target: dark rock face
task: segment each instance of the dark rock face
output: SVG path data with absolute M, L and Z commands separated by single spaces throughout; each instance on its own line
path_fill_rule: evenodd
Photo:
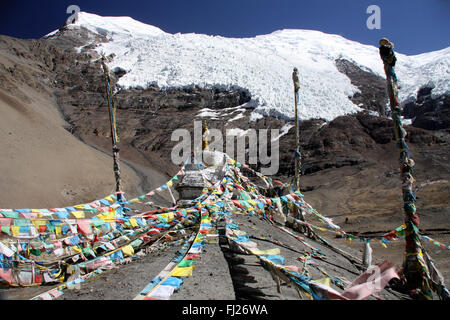
M 59 29 L 60 32 L 46 38 L 42 38 L 43 41 L 50 44 L 63 50 L 73 51 L 73 49 L 79 47 L 84 46 L 84 50 L 88 50 L 94 48 L 98 43 L 103 42 L 108 42 L 107 38 L 101 35 L 92 33 L 88 30 L 84 28 L 74 29 L 69 29 L 64 26 Z
M 330 168 L 339 168 L 345 166 L 353 166 L 377 161 L 378 155 L 385 147 L 395 149 L 393 124 L 391 119 L 377 117 L 364 112 L 353 115 L 341 116 L 328 123 L 317 124 L 316 120 L 304 121 L 300 127 L 300 143 L 303 161 L 303 174 L 309 174 Z M 282 137 L 280 142 L 281 158 L 280 175 L 294 175 L 294 160 L 293 156 L 295 141 L 293 128 L 287 135 Z M 406 142 L 419 145 L 444 143 L 446 140 L 422 129 L 406 126 L 407 134 Z
M 450 129 L 450 95 L 443 95 L 436 98 L 432 98 L 432 92 L 433 88 L 427 87 L 423 87 L 418 90 L 416 101 L 406 103 L 403 107 L 403 116 L 407 119 L 414 119 L 412 125 L 415 127 L 430 130 Z M 378 112 L 382 116 L 386 114 L 386 105 L 388 102 L 385 80 L 377 76 L 370 72 L 363 70 L 348 60 L 342 59 L 337 59 L 336 64 L 338 70 L 348 76 L 352 83 L 361 91 L 350 98 L 352 102 L 364 109 Z M 382 138 L 381 143 L 388 140 Z
M 337 59 L 335 62 L 338 70 L 349 78 L 353 84 L 361 91 L 350 98 L 353 103 L 359 106 L 363 109 L 369 110 L 377 112 L 382 116 L 385 115 L 386 106 L 388 99 L 386 92 L 386 83 L 384 79 L 368 71 L 363 70 L 351 62 L 345 59 Z
M 450 95 L 445 95 L 435 98 L 433 98 L 431 94 L 433 88 L 427 87 L 423 87 L 418 92 L 416 101 L 410 102 L 404 105 L 403 114 L 405 118 L 414 119 L 412 124 L 415 127 L 431 130 L 438 130 L 445 129 L 449 132 L 450 126 Z
M 111 70 L 117 78 L 119 78 L 125 75 L 126 74 L 126 70 L 122 69 L 124 68 L 117 67 L 112 70 Z
M 156 113 L 161 110 L 169 108 L 174 108 L 179 111 L 190 110 L 199 110 L 203 108 L 216 109 L 223 109 L 236 107 L 250 101 L 250 95 L 244 91 L 226 91 L 215 89 L 203 89 L 196 87 L 181 89 L 160 90 L 155 87 L 151 87 L 143 90 L 135 89 L 122 90 L 116 94 L 117 101 L 120 102 L 119 108 L 126 110 L 135 107 L 146 112 Z
M 170 159 L 171 151 L 177 142 L 171 141 L 171 134 L 177 129 L 183 128 L 188 130 L 193 137 L 194 120 L 200 121 L 204 119 L 197 116 L 205 107 L 215 111 L 221 112 L 221 121 L 217 120 L 223 129 L 225 122 L 234 115 L 223 109 L 236 107 L 245 103 L 251 99 L 246 91 L 223 91 L 211 89 L 190 88 L 173 90 L 160 90 L 154 86 L 143 90 L 139 89 L 120 90 L 115 96 L 115 103 L 117 107 L 118 134 L 121 140 L 121 149 L 134 148 L 149 159 L 153 159 L 151 163 L 168 173 L 173 173 L 177 166 L 171 163 Z M 106 150 L 109 142 L 110 130 L 108 107 L 105 97 L 105 82 L 98 63 L 79 64 L 80 72 L 68 78 L 64 75 L 60 77 L 58 82 L 70 88 L 58 97 L 59 104 L 67 120 L 71 125 L 74 133 L 86 141 L 96 144 L 100 143 Z M 208 121 L 208 125 L 213 129 L 216 121 Z

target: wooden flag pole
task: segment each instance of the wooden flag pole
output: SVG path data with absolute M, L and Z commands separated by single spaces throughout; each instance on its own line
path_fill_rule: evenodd
M 298 107 L 298 100 L 299 82 L 298 71 L 295 67 L 292 76 L 294 84 L 294 88 L 295 110 L 295 141 L 296 139 L 295 146 L 295 190 L 300 192 L 300 175 L 301 157 L 299 145 L 299 130 Z
M 105 74 L 106 82 L 106 93 L 108 101 L 108 106 L 110 123 L 113 158 L 113 165 L 116 183 L 116 192 L 117 200 L 120 204 L 123 202 L 123 198 L 121 188 L 121 181 L 119 161 L 119 149 L 117 145 L 119 141 L 116 128 L 116 110 L 113 98 L 110 75 L 109 69 L 105 62 L 106 58 L 102 56 L 102 66 Z
M 416 289 L 420 288 L 424 297 L 431 300 L 431 294 L 428 271 L 424 258 L 421 244 L 419 236 L 419 218 L 416 212 L 416 208 L 415 203 L 416 197 L 413 192 L 413 187 L 414 179 L 412 175 L 413 171 L 414 162 L 409 153 L 405 139 L 407 131 L 403 129 L 401 117 L 402 108 L 398 98 L 398 89 L 397 78 L 394 68 L 396 62 L 396 58 L 393 49 L 394 45 L 388 40 L 384 38 L 380 40 L 380 56 L 383 61 L 387 84 L 387 90 L 390 103 L 391 114 L 394 126 L 394 131 L 399 158 L 402 184 L 403 206 L 405 217 L 405 239 L 406 243 L 403 270 L 406 282 L 406 287 L 414 293 Z

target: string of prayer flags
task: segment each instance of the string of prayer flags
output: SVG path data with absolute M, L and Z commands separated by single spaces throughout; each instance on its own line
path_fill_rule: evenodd
M 173 293 L 180 289 L 184 278 L 193 275 L 202 251 L 209 238 L 211 230 L 217 219 L 225 219 L 225 233 L 232 248 L 258 257 L 262 265 L 278 282 L 285 281 L 297 288 L 299 293 L 311 299 L 361 299 L 372 293 L 368 288 L 367 281 L 361 278 L 341 293 L 331 288 L 330 283 L 343 290 L 343 282 L 321 270 L 326 278 L 314 279 L 309 276 L 306 266 L 315 264 L 324 254 L 284 227 L 286 222 L 292 222 L 316 230 L 333 233 L 349 240 L 361 241 L 366 247 L 370 241 L 378 240 L 383 247 L 391 241 L 405 236 L 406 226 L 401 226 L 390 232 L 378 237 L 362 237 L 348 234 L 330 218 L 323 216 L 308 204 L 301 193 L 293 189 L 291 185 L 267 177 L 224 155 L 227 160 L 222 169 L 223 177 L 214 186 L 203 171 L 217 166 L 197 165 L 205 181 L 205 185 L 200 196 L 184 203 L 184 208 L 178 208 L 171 189 L 184 173 L 184 167 L 166 183 L 155 189 L 119 204 L 115 194 L 87 203 L 62 208 L 40 209 L 0 209 L 0 222 L 2 237 L 0 242 L 1 268 L 0 278 L 11 285 L 36 285 L 62 281 L 69 276 L 70 281 L 60 285 L 56 291 L 42 293 L 40 299 L 51 299 L 60 295 L 65 289 L 81 283 L 108 268 L 125 263 L 144 254 L 143 246 L 156 238 L 161 239 L 156 248 L 175 243 L 180 235 L 186 236 L 186 227 L 199 227 L 196 235 L 186 242 L 168 265 L 141 292 L 135 299 L 169 299 Z M 286 265 L 279 248 L 262 250 L 230 217 L 234 214 L 257 214 L 277 228 L 292 235 L 310 249 L 309 255 L 303 257 L 304 268 Z M 171 209 L 158 206 L 158 210 L 150 212 L 133 209 L 133 205 L 145 202 L 147 197 L 155 196 L 157 192 L 167 192 L 174 205 Z M 259 186 L 242 174 L 248 170 L 262 180 L 267 188 L 287 189 L 289 193 L 276 197 L 266 197 Z M 299 208 L 303 218 L 311 216 L 322 222 L 324 226 L 316 226 L 308 222 L 296 219 L 291 215 Z M 45 252 L 49 254 L 58 264 L 44 264 L 38 260 L 30 261 L 30 255 L 37 260 Z M 391 267 L 386 267 L 379 277 L 382 282 L 397 276 Z M 449 247 L 426 236 L 418 236 L 444 249 Z M 371 268 L 370 256 L 371 248 L 367 247 L 365 252 L 366 267 Z M 55 266 L 62 262 L 70 267 L 64 270 Z M 38 263 L 42 263 L 33 275 L 30 269 Z M 79 273 L 75 275 L 66 273 L 72 267 Z M 423 256 L 423 265 L 431 266 Z M 326 245 L 326 240 L 316 235 Z M 17 274 L 17 280 L 10 275 Z

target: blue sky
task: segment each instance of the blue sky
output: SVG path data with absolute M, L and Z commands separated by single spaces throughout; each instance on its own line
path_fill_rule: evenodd
M 84 11 L 106 16 L 130 16 L 137 20 L 156 26 L 170 33 L 187 33 L 191 32 L 232 37 L 248 37 L 269 33 L 282 29 L 311 29 L 341 35 L 349 39 L 366 44 L 376 45 L 381 37 L 387 37 L 393 41 L 398 52 L 409 54 L 416 54 L 445 48 L 450 45 L 450 0 L 391 0 L 387 1 L 365 0 L 198 0 L 123 0 L 119 1 L 89 0 L 42 0 L 36 1 L 0 0 L 0 34 L 23 38 L 38 38 L 58 28 L 70 16 L 65 12 L 68 5 L 76 4 Z M 370 15 L 365 12 L 369 5 L 378 5 L 381 10 L 381 30 L 369 30 L 366 26 L 366 21 Z

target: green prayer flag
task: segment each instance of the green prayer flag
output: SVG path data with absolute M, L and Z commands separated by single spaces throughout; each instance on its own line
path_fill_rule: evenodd
M 6 212 L 3 211 L 0 213 L 4 216 L 2 217 L 11 218 L 19 218 L 19 213 L 17 212 Z
M 36 256 L 40 256 L 42 252 L 38 249 L 30 249 L 30 253 Z
M 1 231 L 6 234 L 10 235 L 11 234 L 10 227 L 8 226 L 1 226 Z
M 22 218 L 19 218 L 14 220 L 14 224 L 17 226 L 25 226 L 30 225 L 30 220 Z
M 243 200 L 250 200 L 251 199 L 248 195 L 243 192 L 240 192 L 240 194 Z
M 182 260 L 178 265 L 178 267 L 189 267 L 195 264 L 195 260 Z
M 106 222 L 100 219 L 91 219 L 92 222 L 95 228 L 96 226 L 96 228 L 100 227 L 106 223 Z
M 139 245 L 143 243 L 143 241 L 139 239 L 137 239 L 130 243 L 130 244 L 134 249 L 138 247 L 139 247 Z

